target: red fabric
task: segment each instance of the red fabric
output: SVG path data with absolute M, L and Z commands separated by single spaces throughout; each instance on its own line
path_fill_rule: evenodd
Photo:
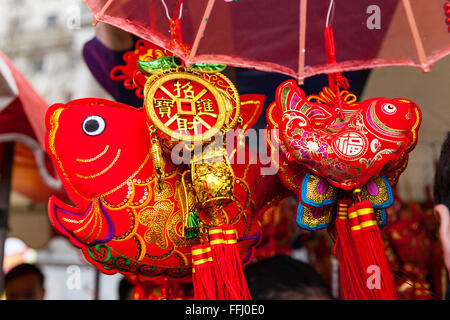
M 419 67 L 423 69 L 429 68 L 439 59 L 450 53 L 447 30 L 441 4 L 429 5 L 429 1 L 423 0 L 411 1 L 414 16 L 427 59 L 420 61 L 402 3 L 395 0 L 365 0 L 336 3 L 334 13 L 330 22 L 334 29 L 336 41 L 337 63 L 333 66 L 326 63 L 323 35 L 330 1 L 315 1 L 307 4 L 305 39 L 305 67 L 304 74 L 299 74 L 299 40 L 301 12 L 299 0 L 291 0 L 281 4 L 279 0 L 251 1 L 215 1 L 204 31 L 201 36 L 196 54 L 191 58 L 181 45 L 174 45 L 171 41 L 169 18 L 177 18 L 170 15 L 176 5 L 176 0 L 165 1 L 168 7 L 168 17 L 163 4 L 158 1 L 137 0 L 131 1 L 113 1 L 106 10 L 102 12 L 107 0 L 85 0 L 96 19 L 113 25 L 169 50 L 189 63 L 202 62 L 221 63 L 237 67 L 254 68 L 264 71 L 284 73 L 299 80 L 318 74 L 324 73 L 370 69 L 395 65 L 406 65 Z M 192 47 L 207 5 L 207 0 L 184 1 L 180 20 L 184 43 Z M 372 23 L 378 21 L 380 26 L 373 28 Z
M 0 134 L 7 133 L 19 133 L 24 134 L 30 137 L 35 139 L 36 137 L 31 126 L 23 109 L 22 103 L 18 97 L 7 107 L 1 111 L 0 115 Z
M 446 274 L 442 258 L 442 250 L 439 239 L 435 237 L 438 222 L 432 212 L 432 210 L 425 210 L 418 204 L 414 203 L 410 203 L 391 214 L 396 216 L 390 222 L 382 231 L 383 237 L 385 238 L 389 260 L 396 275 L 395 282 L 401 299 L 410 300 L 421 300 L 442 299 L 443 293 L 442 279 L 446 278 Z
M 242 129 L 245 131 L 253 127 L 258 120 L 263 110 L 265 98 L 265 96 L 261 94 L 247 94 L 243 95 L 240 95 L 241 109 L 241 118 L 243 119 L 242 124 Z
M 52 224 L 82 250 L 86 258 L 103 272 L 109 274 L 117 272 L 137 275 L 144 278 L 166 274 L 171 277 L 180 278 L 189 275 L 192 267 L 191 248 L 198 243 L 198 239 L 184 239 L 180 232 L 182 220 L 175 186 L 186 166 L 174 166 L 166 157 L 166 185 L 161 195 L 156 196 L 153 164 L 150 154 L 150 140 L 144 110 L 107 100 L 90 98 L 71 101 L 66 104 L 54 104 L 47 113 L 47 150 L 51 156 L 66 191 L 75 206 L 68 205 L 54 197 L 50 198 L 48 210 Z M 281 185 L 277 188 L 267 188 L 266 181 L 276 181 L 276 176 L 260 176 L 261 164 L 248 163 L 232 165 L 236 180 L 234 194 L 241 206 L 232 203 L 224 208 L 238 235 L 238 246 L 241 260 L 244 265 L 251 260 L 261 237 L 260 227 L 256 221 L 256 215 L 263 211 L 265 206 L 278 198 L 285 190 Z M 104 131 L 94 137 L 83 132 L 83 121 L 91 116 L 101 117 L 105 121 Z M 252 123 L 245 116 L 244 123 Z M 247 148 L 245 153 L 248 160 L 249 155 Z M 247 104 L 251 109 L 255 104 Z

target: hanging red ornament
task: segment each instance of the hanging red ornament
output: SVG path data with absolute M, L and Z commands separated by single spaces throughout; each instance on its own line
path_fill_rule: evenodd
M 386 209 L 392 205 L 394 200 L 392 190 L 406 166 L 409 152 L 414 148 L 421 120 L 420 110 L 415 103 L 407 99 L 372 98 L 359 103 L 355 95 L 348 91 L 349 83 L 339 71 L 328 75 L 329 83 L 319 94 L 306 96 L 293 80 L 286 81 L 277 88 L 275 102 L 268 108 L 267 117 L 269 127 L 279 131 L 272 131 L 267 139 L 268 145 L 281 151 L 280 159 L 277 163 L 280 169 L 279 175 L 286 186 L 298 194 L 297 225 L 312 231 L 329 227 L 334 222 L 334 228 L 335 248 L 334 252 L 339 262 L 342 294 L 345 299 L 396 299 L 397 295 L 389 265 L 386 258 L 379 229 L 386 224 Z M 328 22 L 324 32 L 327 64 L 336 64 L 336 54 L 333 31 Z M 368 287 L 368 273 L 373 266 L 378 268 L 380 279 L 379 286 Z
M 123 55 L 123 59 L 126 65 L 117 65 L 111 69 L 110 74 L 111 79 L 122 82 L 125 88 L 130 90 L 134 90 L 137 97 L 139 98 L 143 98 L 143 88 L 148 77 L 138 68 L 138 61 L 151 61 L 163 57 L 172 56 L 169 52 L 151 43 L 141 39 L 135 42 L 135 48 L 127 52 Z
M 285 191 L 279 187 L 267 192 L 264 181 L 271 181 L 274 176 L 260 176 L 261 164 L 231 164 L 234 176 L 232 192 L 233 201 L 229 203 L 216 203 L 226 215 L 226 223 L 214 225 L 218 221 L 205 210 L 184 212 L 185 200 L 181 182 L 188 165 L 175 165 L 163 153 L 153 152 L 148 120 L 144 108 L 138 109 L 119 103 L 101 99 L 89 98 L 54 105 L 47 111 L 47 150 L 50 154 L 72 204 L 67 204 L 54 197 L 50 199 L 48 209 L 51 222 L 58 231 L 69 238 L 75 246 L 81 248 L 86 259 L 103 272 L 109 274 L 120 272 L 127 275 L 135 275 L 139 280 L 157 279 L 165 275 L 173 279 L 186 279 L 190 277 L 193 264 L 192 249 L 201 243 L 203 231 L 215 226 L 226 229 L 228 225 L 232 225 L 232 234 L 224 233 L 228 237 L 223 258 L 227 261 L 233 286 L 239 290 L 243 286 L 242 267 L 251 260 L 261 237 L 260 229 L 256 219 L 267 204 Z M 262 109 L 263 97 L 259 95 L 240 96 L 242 112 L 240 124 L 247 130 Z M 165 166 L 155 167 L 157 163 L 163 162 Z M 171 297 L 169 288 L 164 297 Z M 149 296 L 144 289 L 140 296 Z M 160 172 L 164 174 L 163 179 L 158 179 Z M 244 147 L 243 151 L 248 159 L 248 152 Z M 164 282 L 157 282 L 163 289 Z M 202 296 L 212 298 L 209 293 Z M 205 273 L 196 273 L 204 277 Z

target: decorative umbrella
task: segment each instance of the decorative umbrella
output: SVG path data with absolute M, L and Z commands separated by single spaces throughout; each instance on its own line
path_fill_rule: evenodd
M 441 3 L 422 0 L 382 0 L 338 1 L 332 11 L 330 1 L 287 0 L 282 2 L 274 0 L 256 1 L 240 1 L 202 0 L 192 1 L 172 0 L 136 0 L 130 1 L 102 0 L 84 0 L 95 16 L 95 21 L 102 21 L 132 33 L 161 47 L 180 57 L 188 65 L 199 62 L 220 63 L 238 67 L 250 68 L 289 75 L 301 82 L 306 78 L 318 74 L 367 69 L 397 65 L 410 65 L 428 71 L 435 62 L 450 53 L 450 45 L 444 11 Z M 327 64 L 323 36 L 325 25 L 332 22 L 335 33 L 337 60 L 336 64 Z M 170 34 L 169 29 L 177 30 L 176 36 Z
M 7 56 L 0 52 L 0 144 L 11 142 L 17 143 L 14 155 L 12 186 L 14 190 L 26 196 L 36 202 L 46 202 L 49 196 L 55 192 L 65 198 L 60 180 L 56 176 L 50 159 L 43 149 L 45 132 L 43 118 L 48 105 L 29 83 L 23 75 L 17 70 Z
M 3 264 L 3 247 L 8 231 L 9 197 L 11 188 L 27 196 L 37 202 L 42 201 L 52 193 L 59 193 L 64 199 L 61 181 L 55 175 L 49 158 L 45 153 L 42 147 L 44 131 L 40 116 L 44 114 L 47 108 L 47 104 L 36 92 L 23 75 L 16 69 L 11 61 L 0 50 L 0 209 L 0 264 Z M 3 273 L 0 269 L 0 291 L 3 291 Z M 28 220 L 24 220 L 21 225 L 31 225 Z M 21 237 L 26 234 L 18 232 Z M 18 147 L 14 149 L 14 142 Z

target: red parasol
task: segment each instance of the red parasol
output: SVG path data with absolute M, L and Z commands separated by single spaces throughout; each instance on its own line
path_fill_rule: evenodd
M 264 71 L 282 73 L 293 77 L 301 82 L 306 78 L 317 74 L 368 69 L 397 65 L 410 65 L 428 71 L 435 62 L 450 53 L 450 44 L 443 5 L 439 1 L 413 0 L 382 0 L 337 1 L 333 11 L 329 0 L 316 1 L 298 0 L 233 1 L 213 0 L 184 1 L 178 0 L 85 0 L 94 15 L 96 21 L 102 21 L 125 30 L 168 50 L 183 59 L 187 65 L 199 62 L 219 63 L 237 67 L 252 68 Z M 324 29 L 327 22 L 334 27 L 337 56 L 336 64 L 327 64 L 323 36 Z M 175 41 L 168 30 L 176 28 L 179 22 L 179 28 L 175 38 L 182 38 L 182 42 Z
M 23 75 L 17 70 L 7 56 L 0 52 L 0 145 L 9 142 L 16 142 L 16 147 L 14 153 L 12 183 L 13 190 L 17 191 L 38 203 L 45 203 L 50 195 L 56 193 L 65 198 L 61 182 L 57 177 L 50 159 L 43 149 L 45 129 L 43 118 L 48 105 L 29 83 Z

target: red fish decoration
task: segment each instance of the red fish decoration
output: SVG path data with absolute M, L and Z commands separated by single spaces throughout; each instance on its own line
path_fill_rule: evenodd
M 324 177 L 334 186 L 347 190 L 363 186 L 374 176 L 388 175 L 404 166 L 409 153 L 414 147 L 417 141 L 417 134 L 421 119 L 420 110 L 414 102 L 404 99 L 373 98 L 365 101 L 358 105 L 344 108 L 339 115 L 337 110 L 321 103 L 309 101 L 302 90 L 298 87 L 294 81 L 289 80 L 278 87 L 276 104 L 278 108 L 277 115 L 280 128 L 280 136 L 287 158 L 307 168 L 317 175 Z
M 271 133 L 274 137 L 270 142 L 282 152 L 278 163 L 280 170 L 279 174 L 286 186 L 292 190 L 298 190 L 299 205 L 297 212 L 297 223 L 300 227 L 312 230 L 328 228 L 335 241 L 335 254 L 339 262 L 342 293 L 345 299 L 396 299 L 397 295 L 385 254 L 379 229 L 386 224 L 386 209 L 393 204 L 392 186 L 396 184 L 399 176 L 406 166 L 409 152 L 414 148 L 421 119 L 420 110 L 414 102 L 404 99 L 373 98 L 357 104 L 356 97 L 347 91 L 331 90 L 326 87 L 320 94 L 307 97 L 294 81 L 290 80 L 278 86 L 276 94 L 276 100 L 268 110 L 267 118 L 270 128 L 279 130 Z M 365 283 L 367 267 L 375 265 L 379 266 L 382 282 L 382 290 L 367 290 Z
M 109 274 L 115 273 L 134 274 L 143 279 L 165 275 L 176 278 L 190 275 L 192 266 L 191 247 L 198 244 L 198 238 L 189 239 L 182 236 L 183 219 L 179 203 L 178 186 L 186 166 L 182 165 L 175 166 L 167 157 L 163 189 L 158 190 L 151 156 L 149 131 L 144 110 L 131 107 L 127 105 L 102 99 L 89 98 L 72 101 L 66 104 L 56 104 L 50 107 L 47 113 L 47 149 L 56 167 L 65 189 L 73 203 L 67 204 L 52 196 L 48 207 L 50 220 L 56 229 L 71 240 L 73 244 L 82 249 L 85 257 L 103 272 Z M 241 205 L 230 205 L 226 210 L 231 223 L 237 229 L 239 250 L 243 264 L 251 260 L 261 236 L 256 217 L 265 210 L 265 205 L 279 199 L 286 191 L 277 181 L 276 176 L 260 176 L 261 165 L 248 163 L 232 165 L 236 177 L 235 196 Z M 243 129 L 254 123 L 255 113 L 261 113 L 264 96 L 250 95 L 240 97 L 243 102 Z M 269 190 L 264 187 L 266 181 L 278 187 Z

